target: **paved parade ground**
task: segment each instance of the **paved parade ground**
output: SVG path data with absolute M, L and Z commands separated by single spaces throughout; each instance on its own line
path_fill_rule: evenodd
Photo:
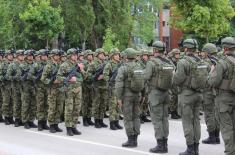
M 18 128 L 12 126 L 7 126 L 2 123 L 0 125 L 0 155 L 139 155 L 152 154 L 147 151 L 156 145 L 154 136 L 153 127 L 151 123 L 146 123 L 141 126 L 141 134 L 138 140 L 138 147 L 134 149 L 130 149 L 121 147 L 121 143 L 126 141 L 126 136 L 124 130 L 112 131 L 108 128 L 104 129 L 96 129 L 93 127 L 84 127 L 81 125 L 79 125 L 79 129 L 83 135 L 70 137 L 65 135 L 65 131 L 64 124 L 60 124 L 60 127 L 63 127 L 64 132 L 60 133 L 52 134 L 47 131 L 39 132 L 35 129 L 26 130 L 22 127 Z M 170 132 L 168 145 L 169 153 L 165 155 L 178 155 L 179 152 L 184 151 L 186 147 L 181 122 L 180 120 L 170 120 Z M 200 144 L 200 155 L 223 155 L 224 148 L 223 143 L 219 145 L 210 145 Z M 206 127 L 204 123 L 202 123 L 202 138 L 205 138 L 207 136 Z M 108 121 L 106 118 L 106 124 Z

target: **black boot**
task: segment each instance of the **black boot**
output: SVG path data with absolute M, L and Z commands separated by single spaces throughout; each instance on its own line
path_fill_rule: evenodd
M 143 124 L 145 123 L 143 119 L 142 120 L 142 115 L 140 115 L 140 123 Z
M 103 121 L 103 119 L 99 119 L 100 125 L 102 128 L 107 128 L 108 127 Z
M 0 123 L 3 122 L 4 122 L 4 120 L 2 116 L 0 116 Z
M 146 115 L 142 115 L 141 118 L 144 122 L 151 122 L 151 120 L 147 118 L 147 116 Z
M 14 120 L 13 117 L 9 117 L 9 120 L 10 124 L 14 124 Z
M 118 120 L 115 121 L 115 127 L 116 125 L 117 129 L 122 129 L 124 128 L 120 125 Z
M 199 143 L 194 143 L 194 144 L 195 149 L 194 147 L 195 155 L 199 155 Z
M 37 125 L 35 124 L 33 123 L 35 122 L 29 122 L 30 128 L 37 128 Z
M 165 149 L 167 150 L 168 153 L 168 139 L 167 138 L 163 138 L 164 142 Z
M 119 115 L 119 119 L 122 120 L 123 120 L 123 116 L 121 115 Z
M 58 127 L 58 124 L 53 125 L 55 126 L 56 133 L 57 132 L 63 132 L 63 130 Z
M 206 139 L 202 140 L 202 143 L 205 144 L 216 144 L 216 142 L 215 131 L 211 131 L 213 132 L 207 132 L 209 133 L 209 137 Z
M 87 121 L 89 125 L 93 126 L 94 124 L 94 123 L 91 119 L 91 117 L 90 117 L 86 119 L 88 120 Z
M 30 129 L 31 128 L 29 122 L 25 122 L 24 125 L 25 130 L 26 129 Z
M 23 124 L 21 120 L 21 119 L 18 118 L 16 119 L 15 120 L 14 126 L 17 127 L 24 125 Z
M 86 117 L 83 117 L 83 126 L 88 127 L 89 126 L 88 121 Z
M 139 145 L 138 144 L 138 135 L 134 135 L 133 137 L 135 146 Z
M 81 135 L 81 132 L 77 130 L 78 129 L 74 127 L 73 129 L 72 127 L 72 133 L 75 135 Z
M 49 132 L 52 133 L 56 133 L 57 132 L 55 128 L 55 127 L 54 123 L 53 125 L 50 125 L 50 127 Z
M 99 119 L 95 119 L 95 128 L 101 128 L 100 122 Z
M 177 111 L 172 111 L 171 114 L 171 119 L 178 119 L 181 118 L 177 115 Z
M 165 139 L 158 139 L 157 142 L 157 146 L 151 149 L 150 150 L 151 153 L 167 153 L 168 151 L 165 144 Z
M 48 130 L 50 129 L 48 125 L 47 126 L 47 121 L 45 119 L 43 122 L 43 129 Z
M 179 153 L 179 155 L 195 155 L 195 148 L 194 144 L 190 145 L 187 145 L 187 148 L 185 152 Z
M 71 127 L 66 127 L 67 131 L 67 135 L 70 136 L 74 136 L 73 132 Z
M 43 122 L 44 121 L 40 120 L 38 122 L 38 131 L 43 131 Z
M 111 121 L 110 124 L 110 129 L 113 130 L 117 130 L 118 129 L 115 125 L 115 121 Z
M 215 130 L 215 132 L 216 144 L 220 144 L 220 130 Z
M 130 148 L 137 147 L 137 144 L 135 142 L 135 137 L 133 134 L 132 136 L 128 136 L 128 138 L 127 142 L 126 142 L 122 144 L 122 147 L 129 147 Z
M 9 117 L 5 117 L 5 125 L 10 125 L 10 122 Z

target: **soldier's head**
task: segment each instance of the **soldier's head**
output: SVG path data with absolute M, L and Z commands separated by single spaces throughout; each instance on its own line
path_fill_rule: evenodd
M 180 50 L 176 48 L 177 49 L 174 49 L 170 52 L 168 54 L 168 58 L 169 56 L 172 60 L 177 61 L 180 59 Z
M 62 51 L 60 55 L 60 59 L 63 63 L 64 62 L 67 60 L 67 53 L 65 51 L 61 50 Z
M 7 60 L 12 61 L 14 58 L 14 50 L 10 49 L 12 50 L 8 50 L 5 52 L 5 56 Z
M 225 54 L 235 54 L 235 38 L 231 37 L 227 37 L 223 39 L 222 39 L 221 43 L 224 50 Z
M 153 49 L 153 53 L 154 57 L 163 56 L 165 52 L 166 48 L 166 46 L 164 42 L 160 41 L 155 41 L 152 45 Z
M 93 60 L 93 54 L 92 50 L 89 50 L 89 49 L 85 51 L 85 55 L 84 55 L 86 59 L 86 60 L 91 61 Z
M 204 45 L 201 52 L 201 56 L 204 60 L 209 54 L 209 56 L 212 55 L 216 55 L 218 51 L 217 52 L 217 48 L 216 45 L 211 43 L 208 43 Z
M 137 56 L 137 53 L 135 49 L 131 48 L 127 48 L 125 51 L 127 60 L 128 61 L 136 60 Z
M 35 50 L 31 49 L 27 50 L 26 50 L 24 54 L 25 54 L 26 58 L 25 56 L 26 60 L 31 61 L 35 60 L 34 59 Z
M 105 60 L 106 56 L 105 58 L 105 53 L 104 49 L 100 48 L 98 48 L 97 50 L 96 48 L 95 54 L 97 58 L 101 60 Z
M 60 57 L 61 51 L 58 49 L 53 49 L 52 51 L 51 49 L 50 56 L 52 60 L 57 62 L 60 61 Z
M 36 61 L 40 61 L 41 59 L 41 57 L 39 51 L 35 51 L 34 56 L 34 57 Z
M 195 54 L 197 52 L 198 48 L 198 44 L 196 39 L 188 39 L 184 40 L 183 44 L 184 52 L 192 54 Z
M 84 61 L 84 52 L 80 52 L 79 54 L 78 52 L 78 59 L 80 62 Z
M 150 52 L 146 49 L 142 49 L 141 52 L 141 59 L 144 61 L 148 61 Z
M 25 57 L 24 54 L 25 50 L 17 50 L 15 54 L 15 58 L 16 57 L 18 61 L 23 61 Z
M 78 59 L 78 53 L 77 49 L 73 48 L 72 48 L 68 50 L 67 53 L 67 58 L 71 60 L 72 61 L 76 62 Z
M 48 56 L 50 53 L 51 52 L 47 49 L 42 49 L 38 51 L 41 59 L 43 61 L 47 61 L 48 60 Z
M 118 48 L 114 48 L 110 50 L 110 58 L 115 61 L 120 61 L 120 52 Z

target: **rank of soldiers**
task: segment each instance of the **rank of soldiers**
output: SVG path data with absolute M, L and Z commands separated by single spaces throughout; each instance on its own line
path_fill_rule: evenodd
M 199 53 L 197 39 L 185 39 L 181 49 L 174 49 L 166 54 L 166 45 L 161 41 L 154 42 L 151 49 L 136 50 L 132 48 L 128 48 L 121 52 L 116 48 L 111 49 L 108 56 L 101 47 L 94 52 L 90 50 L 80 52 L 73 47 L 66 52 L 56 49 L 50 50 L 42 49 L 38 51 L 32 50 L 0 50 L 0 80 L 1 84 L 0 95 L 0 121 L 7 125 L 14 124 L 15 128 L 23 125 L 25 129 L 38 128 L 38 131 L 47 130 L 51 133 L 63 132 L 59 124 L 64 121 L 68 137 L 81 134 L 77 127 L 79 115 L 82 115 L 84 127 L 93 126 L 98 129 L 109 127 L 103 121 L 106 114 L 109 113 L 110 130 L 124 129 L 119 123 L 122 114 L 124 118 L 124 125 L 127 137 L 127 142 L 123 143 L 122 147 L 137 147 L 138 137 L 141 123 L 152 121 L 157 143 L 156 147 L 149 149 L 153 153 L 168 153 L 169 120 L 167 115 L 171 114 L 172 119 L 182 118 L 182 122 L 187 148 L 185 152 L 179 153 L 179 155 L 199 155 L 199 143 L 201 136 L 200 120 L 199 115 L 203 111 L 209 137 L 201 141 L 205 144 L 220 144 L 220 130 L 224 141 L 226 155 L 235 155 L 235 38 L 227 37 L 222 40 L 223 51 L 219 51 L 215 44 L 209 43 L 205 44 Z M 146 117 L 150 113 L 151 121 Z

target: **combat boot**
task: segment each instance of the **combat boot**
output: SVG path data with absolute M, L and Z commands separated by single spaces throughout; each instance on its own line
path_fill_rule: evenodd
M 220 144 L 220 130 L 215 130 L 215 132 L 216 144 Z
M 58 124 L 53 125 L 55 126 L 56 133 L 57 132 L 63 132 L 63 130 L 58 127 Z
M 165 143 L 165 139 L 157 139 L 157 146 L 151 149 L 150 150 L 151 153 L 167 153 L 168 152 L 168 148 L 167 150 Z
M 81 135 L 82 133 L 81 132 L 76 129 L 78 128 L 73 127 L 75 128 L 71 128 L 73 134 L 76 135 Z
M 53 125 L 50 125 L 50 127 L 49 132 L 52 133 L 56 133 L 57 132 L 55 128 L 55 127 L 54 123 Z
M 115 121 L 115 127 L 116 125 L 117 129 L 122 129 L 124 128 L 120 125 L 118 120 Z
M 135 137 L 133 134 L 132 136 L 128 136 L 128 138 L 127 142 L 123 143 L 122 146 L 123 147 L 127 147 L 132 148 L 137 147 L 137 143 L 135 143 Z
M 133 137 L 134 141 L 134 143 L 137 147 L 138 143 L 138 135 L 134 135 Z
M 28 122 L 30 127 L 33 128 L 37 128 L 37 126 L 38 125 L 34 124 L 34 122 Z
M 151 120 L 147 118 L 147 116 L 146 115 L 142 115 L 141 118 L 143 122 L 151 122 Z
M 209 137 L 206 139 L 202 140 L 202 143 L 205 144 L 216 144 L 216 142 L 215 131 L 211 131 L 213 132 L 207 132 L 209 133 Z
M 111 121 L 110 124 L 110 129 L 113 130 L 117 130 L 118 129 L 115 125 L 115 121 Z
M 87 126 L 89 126 L 88 121 L 86 117 L 83 117 L 83 126 L 89 127 Z
M 168 139 L 167 138 L 163 138 L 164 142 L 165 149 L 167 150 L 168 153 Z
M 10 122 L 9 117 L 5 117 L 5 125 L 10 125 Z
M 87 121 L 89 125 L 93 126 L 94 124 L 94 123 L 91 119 L 91 117 L 90 117 L 86 119 L 88 120 Z
M 178 116 L 176 111 L 172 111 L 171 114 L 171 119 L 179 119 L 181 117 Z
M 43 129 L 48 130 L 50 129 L 48 125 L 47 126 L 47 121 L 45 119 L 43 122 Z
M 100 126 L 103 128 L 107 128 L 108 127 L 103 121 L 103 119 L 99 119 Z
M 9 117 L 9 120 L 10 124 L 14 124 L 14 120 L 13 117 Z
M 73 132 L 71 127 L 66 127 L 67 131 L 67 135 L 70 136 L 74 136 Z
M 195 155 L 199 155 L 199 143 L 194 143 L 194 144 L 195 149 L 194 147 Z
M 99 119 L 95 119 L 95 128 L 101 128 L 100 122 Z
M 24 125 L 23 124 L 21 120 L 22 119 L 17 119 L 19 118 L 15 119 L 15 121 L 14 126 L 17 127 Z
M 40 120 L 38 122 L 38 131 L 43 131 L 43 122 L 44 121 Z
M 0 116 L 0 123 L 3 122 L 4 122 L 4 120 L 2 116 Z
M 26 129 L 30 129 L 31 128 L 29 122 L 25 122 L 27 123 L 24 123 L 24 128 Z
M 187 148 L 185 152 L 179 153 L 179 155 L 195 155 L 195 148 L 194 144 L 190 145 L 187 145 Z

